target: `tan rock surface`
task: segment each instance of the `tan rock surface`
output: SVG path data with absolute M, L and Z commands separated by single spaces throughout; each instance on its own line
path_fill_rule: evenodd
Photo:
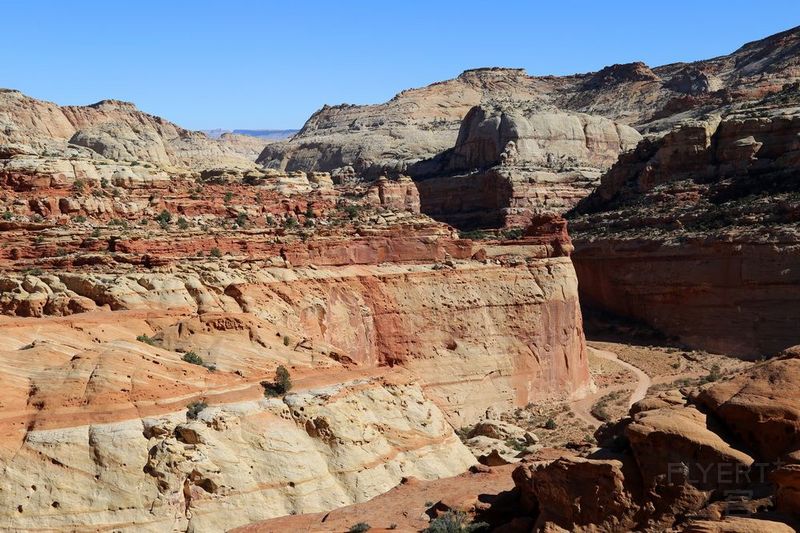
M 232 165 L 194 134 L 174 133 L 169 124 L 115 101 L 73 110 L 5 95 L 28 103 L 15 110 L 32 143 L 40 139 L 54 152 L 4 153 L 0 173 L 0 230 L 5 245 L 0 250 L 0 388 L 1 522 L 15 528 L 215 531 L 294 513 L 320 512 L 364 501 L 394 488 L 405 476 L 430 480 L 462 474 L 476 460 L 451 429 L 484 414 L 489 406 L 504 407 L 578 394 L 590 384 L 569 239 L 562 220 L 549 218 L 516 241 L 497 240 L 485 247 L 420 213 L 418 192 L 411 179 L 380 180 L 370 188 L 324 172 L 287 172 Z M 295 388 L 286 397 L 264 397 L 279 364 L 288 368 Z M 195 166 L 193 158 L 204 158 L 209 166 Z M 138 134 L 131 121 L 145 122 Z
M 493 68 L 469 70 L 455 78 L 420 88 L 403 91 L 386 103 L 366 106 L 347 105 L 325 106 L 310 117 L 300 132 L 290 140 L 267 145 L 259 160 L 262 164 L 292 170 L 332 170 L 350 167 L 357 173 L 375 177 L 387 171 L 403 172 L 409 164 L 432 157 L 454 146 L 461 121 L 472 107 L 495 101 L 538 106 L 546 110 L 588 113 L 632 125 L 643 131 L 665 132 L 687 115 L 703 113 L 703 109 L 723 107 L 732 101 L 750 100 L 778 90 L 785 84 L 797 81 L 800 71 L 794 47 L 800 34 L 796 28 L 745 45 L 730 55 L 693 63 L 677 63 L 651 69 L 642 63 L 612 65 L 597 72 L 568 76 L 528 76 L 523 69 Z

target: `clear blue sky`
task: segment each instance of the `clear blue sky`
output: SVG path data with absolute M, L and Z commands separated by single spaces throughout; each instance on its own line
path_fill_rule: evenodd
M 400 90 L 454 77 L 465 69 L 486 66 L 524 67 L 531 74 L 565 74 L 596 70 L 608 64 L 641 60 L 651 65 L 707 58 L 731 52 L 744 43 L 800 24 L 800 3 L 796 0 L 762 2 L 736 0 L 714 1 L 550 1 L 392 0 L 351 1 L 139 0 L 51 0 L 0 0 L 3 24 L 0 87 L 18 88 L 29 95 L 63 104 L 88 104 L 108 97 L 132 101 L 142 109 L 190 128 L 289 128 L 301 126 L 307 117 L 324 103 L 375 103 L 387 100 Z

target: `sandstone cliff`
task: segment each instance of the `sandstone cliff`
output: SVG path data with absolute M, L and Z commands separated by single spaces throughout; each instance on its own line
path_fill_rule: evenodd
M 186 130 L 161 118 L 141 112 L 133 104 L 116 100 L 106 100 L 87 106 L 61 106 L 28 97 L 16 90 L 0 89 L 0 157 L 4 158 L 10 155 L 23 155 L 43 160 L 85 158 L 100 166 L 110 160 L 118 164 L 137 164 L 148 163 L 156 166 L 189 167 L 199 169 L 217 166 L 250 167 L 265 143 L 256 139 L 238 135 L 226 135 L 218 139 L 211 139 L 203 133 Z
M 792 86 L 754 106 L 742 107 L 723 117 L 686 125 L 656 141 L 642 141 L 635 151 L 625 155 L 603 178 L 600 187 L 571 213 L 576 249 L 574 258 L 579 277 L 583 303 L 642 320 L 694 346 L 731 354 L 754 357 L 776 352 L 800 342 L 797 330 L 799 289 L 797 275 L 800 245 L 800 226 L 797 135 L 800 130 L 797 86 Z
M 435 218 L 466 229 L 509 226 L 526 227 L 537 213 L 544 211 L 562 212 L 573 206 L 597 185 L 600 175 L 615 162 L 619 154 L 633 148 L 642 137 L 632 128 L 600 117 L 576 113 L 546 112 L 523 102 L 513 104 L 476 106 L 469 111 L 463 121 L 454 147 L 432 158 L 411 165 L 407 171 L 418 180 L 422 211 Z
M 265 170 L 228 160 L 227 148 L 114 101 L 72 110 L 30 100 L 16 93 L 6 96 L 13 113 L 0 162 L 0 268 L 0 381 L 6 393 L 0 403 L 1 522 L 15 528 L 217 531 L 287 514 L 325 511 L 373 498 L 408 478 L 433 479 L 461 474 L 476 460 L 452 430 L 481 417 L 490 407 L 498 410 L 580 394 L 590 385 L 575 274 L 569 257 L 572 247 L 561 219 L 547 216 L 518 239 L 477 242 L 460 238 L 454 229 L 421 214 L 417 185 L 407 176 L 365 183 L 336 179 L 326 172 Z M 289 369 L 295 387 L 289 394 L 265 397 L 279 364 Z
M 692 63 L 681 63 L 652 68 L 640 63 L 609 66 L 597 72 L 568 76 L 529 76 L 521 69 L 486 68 L 466 71 L 456 78 L 400 93 L 387 103 L 364 106 L 344 105 L 324 107 L 309 118 L 301 131 L 290 140 L 268 145 L 259 158 L 259 163 L 289 170 L 318 170 L 340 172 L 351 166 L 356 173 L 374 176 L 387 171 L 403 172 L 409 164 L 432 157 L 454 146 L 461 121 L 472 107 L 494 101 L 521 102 L 554 112 L 577 112 L 597 115 L 635 127 L 642 132 L 664 132 L 687 115 L 699 115 L 733 102 L 756 99 L 779 90 L 784 84 L 797 81 L 800 76 L 800 63 L 796 51 L 800 31 L 795 28 L 746 45 L 729 55 Z

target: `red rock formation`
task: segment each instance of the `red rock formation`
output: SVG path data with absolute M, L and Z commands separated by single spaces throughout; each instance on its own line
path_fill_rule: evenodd
M 418 190 L 413 181 L 408 176 L 401 176 L 396 180 L 390 181 L 386 177 L 382 176 L 371 186 L 367 194 L 368 201 L 374 205 L 393 210 L 406 211 L 416 213 L 420 213 L 420 199 Z
M 225 160 L 231 153 L 221 144 L 135 110 L 130 104 L 109 101 L 83 108 L 61 108 L 12 93 L 0 93 L 0 108 L 16 127 L 0 134 L 0 333 L 0 461 L 5 468 L 0 487 L 10 528 L 148 528 L 214 531 L 295 512 L 316 512 L 360 502 L 393 488 L 406 474 L 429 480 L 464 472 L 475 459 L 452 430 L 487 412 L 580 394 L 590 383 L 571 249 L 563 221 L 545 218 L 520 239 L 478 242 L 461 238 L 453 228 L 420 214 L 418 189 L 409 178 L 379 180 L 370 187 L 328 173 L 261 170 Z M 278 364 L 290 369 L 294 390 L 284 397 L 264 397 Z M 247 510 L 232 517 L 231 506 Z
M 633 406 L 628 417 L 600 428 L 595 434 L 601 446 L 582 457 L 563 451 L 557 459 L 532 457 L 516 467 L 513 476 L 519 494 L 518 511 L 537 520 L 533 531 L 555 530 L 616 532 L 631 531 L 788 531 L 800 514 L 797 429 L 800 400 L 795 393 L 800 377 L 800 359 L 791 355 L 755 366 L 726 380 L 686 393 L 671 390 L 644 399 Z M 779 512 L 763 512 L 775 503 Z
M 797 176 L 800 160 L 796 138 L 800 128 L 800 117 L 785 111 L 786 104 L 797 101 L 797 92 L 789 87 L 784 93 L 724 119 L 684 127 L 655 142 L 644 140 L 634 152 L 626 155 L 603 177 L 601 186 L 570 215 L 576 251 L 574 257 L 583 303 L 642 321 L 695 347 L 746 357 L 772 354 L 800 342 L 800 333 L 794 325 L 800 321 L 800 279 L 797 274 L 800 261 L 800 212 L 797 201 L 800 185 Z

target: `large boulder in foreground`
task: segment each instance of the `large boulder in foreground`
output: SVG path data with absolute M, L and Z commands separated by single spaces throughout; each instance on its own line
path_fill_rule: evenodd
M 784 460 L 787 454 L 800 450 L 800 357 L 800 353 L 793 351 L 784 358 L 758 365 L 746 374 L 742 374 L 704 390 L 697 395 L 697 402 L 714 413 L 736 437 L 741 444 L 752 450 L 760 458 L 767 461 Z
M 800 517 L 800 450 L 797 445 L 797 410 L 800 399 L 796 398 L 800 361 L 793 352 L 782 358 L 760 364 L 727 379 L 679 394 L 675 391 L 658 393 L 635 404 L 626 418 L 599 429 L 595 436 L 603 446 L 583 457 L 567 454 L 546 462 L 524 459 L 513 475 L 519 494 L 519 511 L 536 519 L 536 531 L 590 531 L 594 532 L 653 531 L 736 532 L 792 530 L 787 524 Z

